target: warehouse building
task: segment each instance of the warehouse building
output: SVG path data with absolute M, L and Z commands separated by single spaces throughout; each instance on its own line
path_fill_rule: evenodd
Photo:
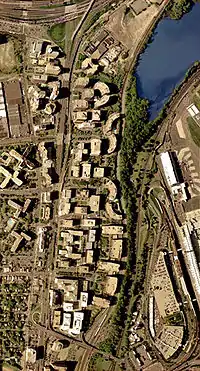
M 160 156 L 162 164 L 165 176 L 169 186 L 171 187 L 174 185 L 178 184 L 179 182 L 175 167 L 174 168 L 174 164 L 170 152 L 164 152 L 163 154 L 162 152 Z
M 2 117 L 6 118 L 7 116 L 6 112 L 5 101 L 2 88 L 2 83 L 0 83 L 0 117 Z
M 0 83 L 0 137 L 9 137 L 9 133 L 7 117 L 6 106 L 2 83 Z
M 165 177 L 169 187 L 171 190 L 173 195 L 175 196 L 179 195 L 181 201 L 187 201 L 187 197 L 185 189 L 185 183 L 181 181 L 180 176 L 178 176 L 177 171 L 178 170 L 175 161 L 174 153 L 170 152 L 162 152 L 160 156 L 161 162 Z
M 181 229 L 181 234 L 183 245 L 183 251 L 185 260 L 188 270 L 197 301 L 199 307 L 200 309 L 200 273 L 199 268 L 195 254 L 191 238 L 192 232 L 191 224 L 188 221 Z
M 200 112 L 199 110 L 193 102 L 192 104 L 190 104 L 187 108 L 187 110 L 191 117 L 197 121 L 199 121 L 200 119 Z

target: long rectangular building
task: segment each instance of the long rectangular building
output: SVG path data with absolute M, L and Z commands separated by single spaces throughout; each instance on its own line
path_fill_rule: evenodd
M 199 307 L 200 309 L 200 273 L 196 258 L 191 239 L 191 237 L 189 229 L 188 224 L 185 224 L 182 228 L 182 238 L 184 250 L 184 255 L 186 264 L 188 268 L 188 272 L 190 276 L 192 284 Z
M 168 183 L 168 185 L 172 187 L 174 185 L 179 183 L 179 181 L 175 170 L 173 165 L 172 158 L 170 154 L 170 152 L 162 152 L 160 156 L 161 161 L 165 176 Z

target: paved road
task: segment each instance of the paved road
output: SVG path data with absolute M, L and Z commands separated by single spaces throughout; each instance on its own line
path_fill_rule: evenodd
M 48 192 L 57 191 L 59 187 L 59 183 L 55 183 L 57 184 L 52 184 L 52 186 L 48 187 L 43 187 L 39 189 L 37 188 L 31 188 L 23 189 L 25 188 L 11 189 L 0 189 L 0 197 L 1 195 L 10 196 L 14 195 L 19 196 L 27 196 L 31 198 L 32 197 L 37 196 L 37 197 L 43 192 Z
M 200 360 L 191 360 L 186 362 L 184 362 L 186 363 L 179 366 L 174 367 L 173 370 L 176 371 L 190 371 L 191 366 L 192 367 L 193 367 L 197 366 L 196 367 L 200 366 Z
M 92 349 L 105 356 L 109 358 L 110 359 L 117 360 L 118 358 L 99 350 L 96 346 L 87 342 L 84 338 L 80 339 L 74 338 L 72 337 L 53 330 L 51 329 L 47 329 L 46 327 L 36 323 L 32 323 L 32 327 L 34 328 L 35 327 L 36 329 L 46 333 L 49 337 L 54 337 L 61 340 L 66 340 L 71 342 L 69 343 L 75 343 L 86 349 Z
M 0 143 L 0 147 L 3 147 L 13 145 L 29 143 L 37 143 L 45 141 L 46 142 L 51 142 L 55 140 L 55 136 L 47 136 L 49 135 L 42 136 L 35 136 L 31 135 L 26 137 L 10 138 L 1 138 Z
M 24 277 L 22 276 L 30 277 L 30 279 L 33 275 L 32 271 L 27 272 L 23 271 L 24 272 L 16 271 L 13 271 L 9 272 L 0 272 L 0 277 L 10 277 L 8 276 L 14 277 L 12 276 L 17 277 Z M 34 277 L 38 277 L 43 278 L 43 277 L 45 274 L 46 273 L 39 271 L 41 272 L 34 272 Z
M 96 343 L 99 337 L 100 332 L 107 322 L 109 320 L 112 309 L 113 308 L 108 308 L 110 309 L 105 309 L 100 313 L 96 319 L 88 332 L 88 335 L 86 335 L 87 339 L 91 344 L 91 341 L 94 345 Z M 86 349 L 80 359 L 76 367 L 76 371 L 87 371 L 88 367 L 88 364 L 93 353 L 95 352 L 94 349 Z
M 62 168 L 60 172 L 60 192 L 62 192 L 64 184 L 66 173 L 67 167 L 67 163 L 69 156 L 70 145 L 72 132 L 71 117 L 71 107 L 72 99 L 70 94 L 67 104 L 67 127 L 66 131 L 67 131 L 65 136 L 63 136 L 63 140 L 62 147 L 65 151 Z M 81 31 L 81 28 L 86 20 L 89 13 L 93 8 L 95 4 L 98 0 L 90 0 L 88 7 L 87 7 L 83 16 L 73 37 L 72 43 L 72 47 L 74 46 L 71 57 L 71 63 L 69 75 L 69 81 L 68 85 L 69 91 L 72 91 L 73 86 L 72 83 L 73 75 L 76 59 L 77 53 L 78 55 L 79 48 L 82 42 L 82 34 L 78 39 L 76 45 L 75 44 L 75 39 L 78 35 L 79 31 Z M 64 145 L 65 143 L 65 147 L 64 149 Z

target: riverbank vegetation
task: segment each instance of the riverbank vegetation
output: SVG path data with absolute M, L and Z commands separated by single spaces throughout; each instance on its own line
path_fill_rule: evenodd
M 136 245 L 136 229 L 138 214 L 139 198 L 142 192 L 142 205 L 145 211 L 148 204 L 148 191 L 151 180 L 156 170 L 155 163 L 150 170 L 146 178 L 147 169 L 145 169 L 145 182 L 143 179 L 144 174 L 142 173 L 137 177 L 136 182 L 133 181 L 134 177 L 134 170 L 136 166 L 138 155 L 142 152 L 151 152 L 155 145 L 155 139 L 154 135 L 158 129 L 159 126 L 171 111 L 171 106 L 176 98 L 178 93 L 188 81 L 192 75 L 200 69 L 200 65 L 197 61 L 187 72 L 183 81 L 174 91 L 172 95 L 163 108 L 155 120 L 149 122 L 148 108 L 149 110 L 149 102 L 145 99 L 139 98 L 137 92 L 136 79 L 133 75 L 130 79 L 129 85 L 126 97 L 126 123 L 124 129 L 123 138 L 121 146 L 120 163 L 120 181 L 123 199 L 126 211 L 127 221 L 127 245 L 128 253 L 126 282 L 128 295 L 129 305 L 125 307 L 123 319 L 125 326 L 125 330 L 121 344 L 122 353 L 128 349 L 128 332 L 132 318 L 132 309 L 138 295 L 142 293 L 144 289 L 144 281 L 148 256 L 147 252 L 148 248 L 147 243 L 142 247 Z M 199 146 L 200 144 L 200 131 L 199 133 Z
M 127 222 L 127 245 L 128 251 L 127 272 L 129 275 L 129 307 L 128 305 L 125 321 L 125 329 L 121 346 L 121 355 L 128 350 L 128 333 L 132 319 L 133 308 L 139 294 L 143 293 L 144 287 L 144 281 L 148 256 L 148 248 L 147 244 L 140 246 L 136 246 L 136 229 L 138 214 L 139 199 L 141 195 L 141 187 L 143 187 L 142 191 L 143 197 L 142 204 L 145 208 L 148 201 L 148 190 L 155 168 L 151 169 L 144 174 L 140 174 L 134 181 L 134 169 L 138 160 L 138 155 L 142 152 L 148 153 L 151 149 L 152 145 L 149 141 L 157 128 L 157 121 L 149 121 L 148 108 L 149 110 L 149 102 L 145 99 L 140 98 L 137 93 L 136 79 L 133 75 L 130 80 L 126 98 L 126 124 L 124 130 L 120 158 L 120 180 L 123 198 L 126 210 Z
M 166 13 L 170 18 L 178 20 L 181 19 L 183 15 L 189 12 L 194 4 L 192 0 L 174 0 L 176 1 L 171 1 L 167 7 Z
M 171 106 L 176 98 L 178 93 L 188 81 L 192 75 L 200 70 L 200 63 L 196 62 L 187 72 L 183 81 L 174 91 L 170 98 L 155 120 L 149 122 L 149 102 L 145 99 L 140 98 L 137 93 L 136 79 L 133 73 L 130 79 L 126 97 L 126 123 L 124 129 L 120 155 L 120 180 L 121 190 L 125 208 L 127 221 L 127 257 L 126 272 L 121 287 L 114 313 L 110 321 L 109 330 L 105 339 L 99 346 L 99 349 L 114 355 L 123 355 L 128 349 L 129 345 L 128 338 L 129 330 L 132 319 L 133 308 L 138 296 L 142 294 L 144 290 L 144 285 L 148 256 L 149 247 L 145 242 L 142 247 L 136 245 L 136 231 L 139 201 L 142 193 L 142 205 L 145 211 L 148 204 L 148 192 L 151 180 L 157 170 L 153 161 L 152 168 L 141 167 L 141 173 L 134 179 L 135 170 L 138 160 L 138 156 L 142 153 L 151 156 L 152 151 L 158 143 L 155 140 L 155 134 L 159 126 L 171 111 Z M 98 359 L 99 354 L 97 353 L 94 359 Z
M 136 273 L 136 252 L 137 248 L 135 245 L 136 232 L 137 214 L 137 194 L 138 190 L 141 186 L 141 182 L 138 183 L 138 187 L 135 187 L 132 178 L 134 165 L 137 159 L 137 154 L 143 149 L 143 145 L 146 143 L 153 132 L 153 127 L 154 123 L 148 121 L 148 112 L 149 104 L 147 100 L 137 97 L 136 80 L 133 75 L 130 81 L 126 101 L 126 124 L 124 130 L 120 158 L 120 178 L 122 194 L 125 206 L 127 219 L 127 257 L 126 272 L 121 287 L 114 313 L 111 320 L 111 329 L 106 339 L 100 345 L 100 349 L 106 352 L 116 355 L 120 348 L 126 348 L 127 342 L 127 336 L 119 343 L 119 339 L 122 339 L 122 334 L 127 322 L 131 322 L 130 303 L 135 303 L 133 299 L 143 288 L 144 279 L 135 282 L 135 278 L 140 276 Z M 144 273 L 145 261 L 142 270 Z

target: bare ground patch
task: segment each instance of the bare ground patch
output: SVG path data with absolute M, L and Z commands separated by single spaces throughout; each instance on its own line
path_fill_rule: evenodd
M 4 73 L 9 73 L 13 71 L 13 70 L 16 66 L 16 60 L 13 42 L 11 41 L 6 42 L 8 43 L 0 44 L 0 71 Z
M 17 371 L 18 369 L 12 366 L 7 364 L 3 364 L 2 369 L 2 371 Z
M 116 11 L 110 16 L 109 21 L 105 27 L 112 33 L 115 38 L 119 41 L 127 48 L 132 50 L 136 48 L 140 39 L 158 12 L 158 7 L 154 4 L 149 6 L 146 10 L 140 13 L 139 15 L 135 16 L 131 12 L 126 13 L 126 6 L 122 7 Z

